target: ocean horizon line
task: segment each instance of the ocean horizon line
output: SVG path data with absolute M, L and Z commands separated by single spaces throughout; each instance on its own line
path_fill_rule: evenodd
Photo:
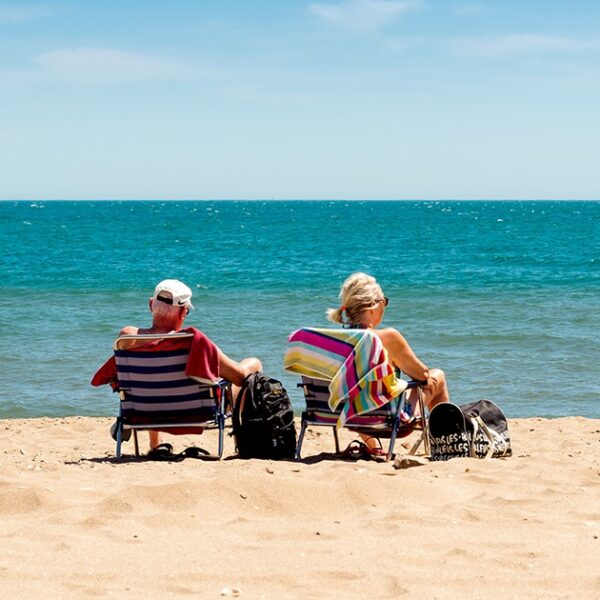
M 371 198 L 41 198 L 0 198 L 0 202 L 549 202 L 600 202 L 600 198 L 378 198 Z

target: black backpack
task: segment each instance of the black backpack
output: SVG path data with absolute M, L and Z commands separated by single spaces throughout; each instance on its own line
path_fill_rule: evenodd
M 239 393 L 232 415 L 233 429 L 237 451 L 240 458 L 287 459 L 295 458 L 296 434 L 293 410 L 287 393 L 281 382 L 275 379 L 269 378 L 259 371 L 247 377 Z

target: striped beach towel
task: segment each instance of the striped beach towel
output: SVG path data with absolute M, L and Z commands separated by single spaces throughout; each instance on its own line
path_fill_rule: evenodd
M 397 378 L 393 367 L 387 360 L 387 354 L 378 336 L 369 330 L 317 329 L 305 328 L 295 331 L 289 338 L 289 345 L 284 357 L 284 369 L 295 373 L 330 380 L 329 389 L 330 393 L 329 406 L 334 412 L 340 403 L 345 402 L 336 427 L 342 427 L 346 422 L 354 417 L 376 409 L 388 403 L 402 393 L 406 388 L 406 382 Z

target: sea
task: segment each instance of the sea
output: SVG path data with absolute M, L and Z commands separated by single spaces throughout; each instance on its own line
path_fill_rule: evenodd
M 113 340 L 124 325 L 149 326 L 148 300 L 157 282 L 165 278 L 179 278 L 192 288 L 195 308 L 185 323 L 203 329 L 229 357 L 259 356 L 267 374 L 283 381 L 298 412 L 303 407 L 296 377 L 283 371 L 282 360 L 289 333 L 302 326 L 327 327 L 326 308 L 339 306 L 338 293 L 344 278 L 359 270 L 375 276 L 390 299 L 383 324 L 400 330 L 418 356 L 429 366 L 445 369 L 453 402 L 460 404 L 484 398 L 493 400 L 511 417 L 580 415 L 600 419 L 600 201 L 330 201 L 0 201 L 0 418 L 80 415 L 115 416 L 119 399 L 108 387 L 94 388 L 89 384 L 94 371 L 110 356 Z

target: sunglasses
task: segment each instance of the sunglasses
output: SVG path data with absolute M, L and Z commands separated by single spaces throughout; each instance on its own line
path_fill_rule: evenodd
M 375 301 L 375 304 L 382 303 L 384 307 L 387 307 L 389 303 L 389 298 L 385 296 L 383 298 Z

